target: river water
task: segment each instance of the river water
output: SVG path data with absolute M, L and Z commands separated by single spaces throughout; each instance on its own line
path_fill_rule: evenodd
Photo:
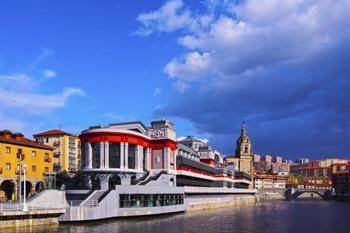
M 255 205 L 238 208 L 219 209 L 193 212 L 184 213 L 182 214 L 125 219 L 115 219 L 99 222 L 93 222 L 81 224 L 61 224 L 57 227 L 49 228 L 39 228 L 35 227 L 24 229 L 1 231 L 0 232 L 59 232 L 66 233 L 77 232 L 81 233 L 85 232 L 110 233 L 108 232 L 123 233 L 134 233 L 138 232 L 147 233 L 161 233 L 161 232 L 174 233 L 275 233 L 350 233 L 350 204 L 337 202 L 319 201 L 272 201 L 259 203 Z

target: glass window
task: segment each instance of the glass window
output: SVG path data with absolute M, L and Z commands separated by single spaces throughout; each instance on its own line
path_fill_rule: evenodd
M 8 170 L 12 169 L 11 168 L 11 163 L 6 163 L 5 165 L 5 169 Z
M 36 172 L 36 166 L 32 166 L 32 172 Z
M 36 157 L 36 151 L 32 151 L 32 157 Z
M 131 169 L 135 169 L 136 153 L 137 149 L 136 151 L 136 145 L 130 144 L 128 146 L 128 168 Z
M 109 143 L 109 167 L 112 168 L 120 168 L 120 143 Z
M 6 147 L 6 153 L 9 153 L 7 154 L 11 153 L 11 147 Z
M 162 169 L 163 167 L 163 150 L 153 150 L 153 161 L 154 159 L 153 164 L 154 165 L 153 168 L 156 169 Z
M 100 142 L 96 142 L 98 143 L 91 143 L 92 149 L 92 167 L 95 168 L 100 168 L 100 160 L 101 156 L 100 151 Z

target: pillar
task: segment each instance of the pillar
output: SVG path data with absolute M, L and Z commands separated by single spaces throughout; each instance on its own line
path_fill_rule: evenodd
M 124 148 L 124 144 L 126 143 L 122 142 L 120 144 L 120 169 L 123 170 L 125 169 L 124 162 L 124 155 L 125 157 L 124 153 L 125 155 L 124 151 L 125 153 Z
M 104 142 L 100 142 L 100 168 L 104 168 L 104 161 L 105 163 L 104 154 L 105 154 L 104 151 Z
M 124 159 L 125 169 L 128 169 L 128 144 L 126 141 L 124 144 Z
M 109 142 L 105 142 L 104 145 L 104 151 L 105 165 L 104 167 L 108 169 L 109 167 Z
M 164 170 L 168 171 L 170 168 L 170 149 L 169 147 L 165 147 L 163 150 L 163 158 Z
M 137 144 L 136 160 L 136 167 L 135 165 L 136 170 L 144 171 L 143 170 L 143 150 L 144 148 L 142 146 L 138 145 Z
M 151 156 L 150 152 L 151 152 L 150 148 L 143 148 L 146 150 L 146 154 L 144 155 L 146 155 L 145 162 L 146 170 L 150 171 L 151 167 Z
M 91 169 L 92 167 L 92 147 L 90 142 L 88 142 L 84 144 L 85 146 L 85 159 L 86 157 L 85 166 L 84 164 L 85 168 Z

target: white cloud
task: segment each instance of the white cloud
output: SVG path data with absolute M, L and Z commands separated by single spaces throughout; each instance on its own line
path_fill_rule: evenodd
M 53 78 L 57 76 L 55 75 L 57 75 L 55 71 L 50 69 L 46 69 L 43 71 L 43 75 L 47 78 Z
M 26 127 L 26 123 L 20 120 L 6 117 L 0 112 L 0 130 L 2 129 L 6 129 L 19 132 L 24 131 L 22 130 Z
M 140 35 L 147 36 L 157 31 L 165 32 L 169 32 L 183 28 L 193 27 L 194 22 L 191 15 L 190 10 L 183 9 L 184 4 L 182 0 L 171 0 L 166 3 L 159 9 L 155 11 L 140 14 L 137 19 L 143 26 L 136 31 L 136 34 Z
M 179 60 L 175 58 L 171 61 L 164 67 L 164 71 L 172 78 L 177 78 L 189 81 L 194 81 L 199 79 L 206 75 L 209 70 L 211 63 L 211 57 L 209 53 L 190 52 L 186 54 L 183 60 Z
M 2 87 L 6 89 L 16 89 L 18 90 L 27 89 L 25 90 L 33 88 L 35 85 L 34 83 L 28 75 L 21 73 L 13 73 L 15 74 L 4 75 L 0 75 L 0 87 Z
M 160 88 L 155 88 L 153 94 L 153 96 L 157 96 L 162 94 L 162 89 Z
M 24 110 L 29 113 L 36 114 L 45 114 L 49 111 L 52 111 L 56 109 L 65 107 L 67 102 L 69 98 L 75 95 L 82 96 L 85 94 L 82 90 L 75 88 L 68 88 L 60 93 L 56 94 L 42 94 L 30 92 L 23 92 L 11 91 L 0 88 L 0 98 L 2 101 L 2 105 L 5 107 L 15 108 L 19 109 Z
M 65 88 L 61 93 L 45 94 L 40 93 L 36 88 L 39 84 L 39 80 L 35 80 L 28 75 L 21 73 L 16 74 L 6 75 L 0 75 L 0 92 L 1 106 L 5 108 L 13 109 L 20 109 L 32 114 L 45 114 L 49 111 L 52 111 L 59 108 L 65 107 L 68 100 L 73 96 L 85 96 L 85 93 L 81 89 L 77 88 Z
M 344 0 L 337 1 L 327 0 L 248 0 L 240 2 L 224 0 L 226 1 L 206 0 L 206 10 L 193 12 L 180 0 L 167 1 L 162 7 L 153 12 L 140 14 L 137 20 L 142 24 L 141 29 L 148 35 L 155 32 L 169 32 L 177 30 L 184 34 L 179 36 L 178 41 L 185 49 L 186 53 L 175 57 L 165 65 L 164 71 L 176 82 L 180 81 L 182 87 L 187 82 L 201 81 L 208 73 L 215 77 L 214 82 L 231 79 L 235 82 L 237 76 L 260 67 L 267 67 L 282 63 L 294 63 L 304 61 L 333 46 L 343 38 L 338 35 L 347 31 L 349 19 L 350 1 Z

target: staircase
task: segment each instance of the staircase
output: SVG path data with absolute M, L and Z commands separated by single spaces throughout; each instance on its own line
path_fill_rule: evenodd
M 152 181 L 158 180 L 161 175 L 166 174 L 167 174 L 167 171 L 163 171 L 165 170 L 162 171 L 157 174 L 153 176 L 150 176 L 146 179 L 138 184 L 139 185 L 145 185 Z

